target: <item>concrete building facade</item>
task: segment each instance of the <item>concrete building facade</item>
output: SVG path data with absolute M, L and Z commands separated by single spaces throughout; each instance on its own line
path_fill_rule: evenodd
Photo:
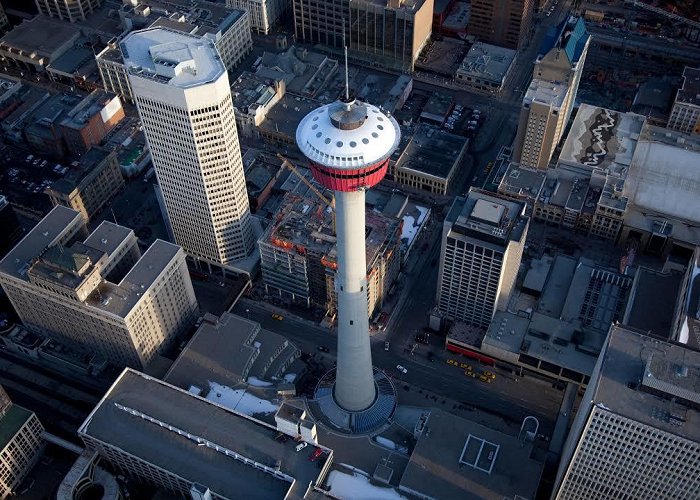
M 129 80 L 144 128 L 175 241 L 192 257 L 205 263 L 226 266 L 249 255 L 254 243 L 248 199 L 227 72 L 212 42 L 161 28 L 152 28 L 129 34 L 121 44 L 129 71 Z
M 441 254 L 436 301 L 438 310 L 444 318 L 450 321 L 460 321 L 483 328 L 487 328 L 497 310 L 504 310 L 514 287 L 523 252 L 529 221 L 524 215 L 526 204 L 500 198 L 484 192 L 471 190 L 467 197 L 458 197 L 453 204 L 443 225 Z
M 667 343 L 621 326 L 613 325 L 607 341 L 597 363 L 564 448 L 553 494 L 554 499 L 625 498 L 691 499 L 700 496 L 700 433 L 697 384 L 699 375 L 700 353 L 682 346 Z
M 356 1 L 342 0 L 293 0 L 295 35 L 300 42 L 315 44 L 322 44 L 341 49 L 345 42 L 354 56 L 383 66 L 411 70 L 421 51 L 429 39 L 432 30 L 433 0 L 360 0 Z M 345 39 L 342 33 L 345 28 Z
M 512 49 L 517 49 L 523 46 L 528 38 L 533 16 L 533 0 L 473 0 L 471 4 L 470 19 L 467 30 L 468 34 L 474 36 L 481 41 L 491 44 L 497 45 Z
M 227 6 L 248 12 L 250 19 L 250 28 L 258 33 L 265 34 L 269 34 L 273 26 L 277 24 L 282 16 L 287 10 L 288 4 L 282 0 L 227 0 Z
M 105 221 L 87 237 L 83 218 L 78 212 L 58 205 L 0 262 L 0 282 L 25 328 L 98 353 L 116 366 L 146 366 L 162 349 L 166 348 L 194 322 L 198 310 L 183 251 L 180 247 L 157 239 L 142 256 L 132 230 Z
M 110 153 L 100 148 L 91 148 L 83 157 L 76 161 L 69 175 L 55 183 L 44 192 L 49 196 L 53 206 L 61 205 L 77 211 L 82 215 L 86 223 L 101 211 L 104 206 L 124 187 L 124 181 L 115 152 Z
M 558 27 L 552 28 L 544 40 L 535 64 L 532 81 L 524 97 L 517 134 L 514 146 L 514 160 L 525 167 L 546 169 L 561 138 L 572 112 L 591 37 L 587 32 L 582 18 L 571 18 Z
M 700 135 L 700 68 L 685 67 L 683 74 L 683 83 L 681 88 L 677 92 L 673 105 L 668 123 L 668 128 L 687 134 L 691 134 Z
M 36 6 L 40 14 L 71 22 L 79 21 L 84 21 L 86 17 L 98 8 L 101 4 L 103 0 L 35 0 Z
M 20 484 L 36 462 L 43 447 L 43 441 L 41 437 L 44 429 L 40 422 L 34 413 L 12 403 L 4 389 L 0 386 L 0 446 L 0 498 L 4 499 L 13 495 Z

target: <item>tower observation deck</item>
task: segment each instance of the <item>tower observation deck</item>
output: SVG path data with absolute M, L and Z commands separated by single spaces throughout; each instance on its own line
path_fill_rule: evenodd
M 315 179 L 324 186 L 335 192 L 338 268 L 335 285 L 338 298 L 338 336 L 337 365 L 332 393 L 335 403 L 346 412 L 366 412 L 381 399 L 372 365 L 368 324 L 365 237 L 365 191 L 380 182 L 385 175 L 389 159 L 400 141 L 400 130 L 397 121 L 375 106 L 348 98 L 318 108 L 302 119 L 296 133 L 297 146 L 308 159 Z

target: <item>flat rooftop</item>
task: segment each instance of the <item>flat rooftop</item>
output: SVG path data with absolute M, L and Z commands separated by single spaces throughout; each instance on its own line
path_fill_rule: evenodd
M 700 162 L 700 138 L 672 132 L 655 126 L 647 125 L 643 128 L 624 186 L 623 195 L 639 208 L 665 216 L 695 223 L 700 221 L 700 171 L 697 167 Z
M 171 385 L 127 368 L 80 427 L 78 433 L 98 440 L 185 479 L 208 487 L 214 493 L 228 499 L 242 498 L 266 500 L 274 498 L 302 498 L 309 483 L 317 481 L 320 471 L 316 463 L 308 460 L 308 453 L 297 453 L 294 448 L 296 444 L 293 440 L 283 443 L 275 440 L 277 430 Z M 268 472 L 257 466 L 249 465 L 226 454 L 222 447 L 268 468 Z M 160 425 L 120 408 L 117 404 L 140 413 L 165 424 Z M 279 472 L 273 476 L 276 462 L 281 464 Z M 176 429 L 189 433 L 191 437 L 178 433 Z
M 116 98 L 116 94 L 100 89 L 96 89 L 87 96 L 76 106 L 68 112 L 68 114 L 61 124 L 63 126 L 75 129 L 80 129 L 85 126 L 87 118 L 91 117 L 99 113 L 112 101 Z M 94 56 L 91 51 L 91 56 L 94 60 Z
M 44 16 L 39 15 L 29 20 L 25 20 L 0 39 L 0 50 L 10 51 L 16 54 L 21 51 L 26 59 L 34 59 L 38 64 L 40 59 L 53 57 L 60 55 L 60 51 L 66 44 L 71 43 L 80 36 L 80 28 L 70 23 L 64 22 Z M 50 62 L 46 60 L 45 65 Z
M 541 190 L 546 178 L 546 172 L 541 170 L 522 167 L 515 163 L 510 163 L 498 186 L 498 192 L 512 196 L 536 199 Z
M 212 42 L 198 37 L 163 28 L 149 28 L 143 30 L 131 32 L 123 40 L 120 45 L 125 62 L 131 73 L 181 88 L 187 88 L 212 82 L 227 72 Z
M 251 106 L 255 105 L 266 106 L 275 94 L 275 81 L 271 78 L 265 78 L 250 72 L 244 70 L 231 84 L 231 93 L 234 106 L 238 112 L 246 114 Z
M 660 341 L 619 325 L 612 325 L 609 337 L 609 344 L 602 354 L 601 376 L 592 398 L 592 404 L 645 424 L 696 442 L 700 442 L 700 412 L 697 408 L 700 403 L 700 352 L 683 346 Z
M 523 444 L 516 436 L 511 436 L 434 408 L 428 417 L 424 432 L 419 437 L 400 483 L 400 489 L 407 492 L 414 492 L 432 498 L 451 500 L 498 498 L 534 498 L 544 464 L 532 457 L 532 445 L 528 443 Z
M 700 68 L 685 67 L 683 73 L 683 83 L 681 88 L 677 92 L 676 97 L 676 101 L 695 105 L 700 105 Z
M 632 113 L 623 113 L 586 104 L 581 104 L 574 120 L 559 157 L 559 162 L 572 166 L 588 170 L 601 169 L 624 177 L 631 163 L 645 120 L 643 116 Z
M 47 191 L 52 191 L 66 195 L 68 195 L 108 157 L 112 153 L 99 147 L 92 147 L 77 160 L 78 164 L 77 166 L 72 165 L 66 176 L 53 183 Z
M 424 175 L 432 176 L 442 180 L 449 179 L 459 160 L 468 144 L 468 138 L 449 133 L 431 125 L 421 123 L 416 128 L 411 138 L 403 151 L 400 155 L 396 165 L 398 169 L 409 169 Z
M 11 404 L 11 405 L 4 415 L 0 419 L 0 451 L 2 451 L 31 416 L 31 412 L 15 404 Z
M 645 268 L 637 268 L 633 287 L 623 323 L 633 328 L 644 331 L 667 340 L 671 337 L 676 305 L 683 277 L 681 273 L 668 273 L 664 274 Z
M 229 313 L 223 313 L 220 318 L 207 314 L 195 334 L 164 377 L 164 381 L 187 390 L 192 384 L 205 391 L 209 388 L 208 382 L 213 381 L 223 384 L 233 384 L 245 381 L 251 371 L 258 373 L 252 365 L 269 363 L 269 357 L 259 355 L 262 353 L 282 351 L 288 346 L 295 350 L 294 346 L 283 336 L 260 328 L 260 324 Z
M 295 141 L 297 128 L 302 119 L 312 111 L 320 107 L 323 104 L 317 101 L 296 96 L 287 93 L 267 112 L 266 119 L 260 124 L 259 128 L 271 134 L 280 135 L 290 141 Z
M 507 75 L 516 56 L 516 51 L 511 49 L 501 47 L 480 42 L 476 42 L 471 47 L 459 67 L 458 72 L 464 75 L 474 78 L 502 84 Z
M 530 83 L 524 97 L 524 102 L 530 104 L 535 103 L 547 105 L 558 110 L 563 104 L 569 88 L 563 84 L 558 84 L 535 78 Z
M 465 235 L 504 246 L 511 240 L 518 241 L 524 236 L 528 222 L 528 218 L 522 215 L 525 206 L 524 203 L 501 198 L 484 192 L 472 189 L 466 198 L 460 197 L 456 198 L 446 218 L 446 222 L 452 222 L 451 232 Z

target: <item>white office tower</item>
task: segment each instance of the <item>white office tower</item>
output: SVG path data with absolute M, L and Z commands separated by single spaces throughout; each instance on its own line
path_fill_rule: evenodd
M 175 241 L 193 258 L 212 264 L 226 266 L 249 255 L 254 241 L 244 175 L 227 73 L 213 42 L 163 28 L 154 28 L 129 33 L 121 43 L 121 48 L 129 74 L 129 79 L 151 153 Z
M 563 450 L 553 496 L 557 500 L 621 499 L 696 500 L 700 495 L 700 351 L 680 345 L 668 343 L 618 325 L 613 325 L 601 352 Z

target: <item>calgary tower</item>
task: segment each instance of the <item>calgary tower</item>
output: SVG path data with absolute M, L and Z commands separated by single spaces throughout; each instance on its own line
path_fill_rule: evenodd
M 385 175 L 389 159 L 400 141 L 400 130 L 397 121 L 375 106 L 350 98 L 347 83 L 347 62 L 345 98 L 312 111 L 303 118 L 296 131 L 296 140 L 299 148 L 308 159 L 315 179 L 324 186 L 334 191 L 335 201 L 337 249 L 337 272 L 334 284 L 337 292 L 338 328 L 337 364 L 333 394 L 336 403 L 347 412 L 359 412 L 371 407 L 377 395 L 370 348 L 367 296 L 365 233 L 365 191 L 378 183 Z

